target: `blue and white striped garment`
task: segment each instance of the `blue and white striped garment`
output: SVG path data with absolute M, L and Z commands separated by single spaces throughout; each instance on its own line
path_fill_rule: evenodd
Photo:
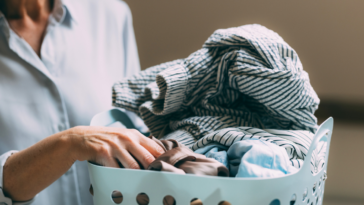
M 278 34 L 260 25 L 246 25 L 240 27 L 217 30 L 210 36 L 201 49 L 193 53 L 187 58 L 164 63 L 147 69 L 132 77 L 115 84 L 113 88 L 113 105 L 135 112 L 142 118 L 154 136 L 161 138 L 175 139 L 195 150 L 206 145 L 211 142 L 218 142 L 229 147 L 235 141 L 253 138 L 261 138 L 285 147 L 294 165 L 298 168 L 306 155 L 314 133 L 318 127 L 314 111 L 318 108 L 319 98 L 310 84 L 308 75 L 304 70 L 297 54 Z

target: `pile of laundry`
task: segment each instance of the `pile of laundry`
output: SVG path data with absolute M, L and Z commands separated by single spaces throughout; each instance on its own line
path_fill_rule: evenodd
M 304 70 L 297 54 L 278 34 L 260 25 L 246 25 L 240 27 L 216 30 L 207 40 L 201 49 L 193 53 L 189 57 L 151 67 L 129 78 L 115 84 L 113 88 L 113 105 L 133 112 L 140 116 L 160 145 L 165 149 L 166 153 L 155 160 L 147 169 L 154 170 L 203 175 L 239 177 L 276 177 L 295 172 L 301 167 L 318 126 L 314 113 L 319 104 L 319 98 L 310 84 L 308 75 Z M 316 152 L 311 162 L 311 171 L 315 172 L 324 165 L 325 152 Z M 324 144 L 320 147 L 325 150 Z

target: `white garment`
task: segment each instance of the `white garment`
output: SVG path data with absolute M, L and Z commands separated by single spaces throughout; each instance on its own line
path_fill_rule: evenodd
M 117 0 L 62 0 L 56 0 L 41 50 L 41 60 L 27 42 L 10 29 L 4 15 L 0 13 L 0 155 L 0 164 L 3 165 L 8 157 L 5 153 L 11 150 L 22 150 L 53 134 L 78 125 L 89 125 L 92 116 L 111 107 L 111 92 L 113 83 L 140 70 L 130 10 L 124 2 Z M 92 198 L 88 191 L 90 185 L 86 162 L 76 162 L 74 166 L 55 182 L 35 197 L 34 204 L 41 205 L 66 205 L 81 204 L 88 205 L 92 204 Z M 0 194 L 0 204 L 10 204 L 5 197 Z M 1 165 L 0 172 L 1 179 L 3 174 Z M 0 180 L 0 189 L 2 186 L 2 180 Z

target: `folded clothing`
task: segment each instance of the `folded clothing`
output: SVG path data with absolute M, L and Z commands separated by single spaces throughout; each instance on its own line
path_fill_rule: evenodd
M 293 166 L 285 149 L 275 144 L 274 142 L 264 141 L 257 139 L 250 139 L 247 140 L 235 142 L 232 146 L 228 147 L 215 143 L 199 149 L 195 151 L 195 152 L 217 160 L 225 165 L 229 169 L 230 177 L 277 177 L 296 172 L 298 169 Z
M 157 158 L 149 165 L 148 170 L 163 171 L 172 172 L 180 174 L 193 174 L 198 175 L 221 176 L 229 176 L 229 172 L 227 168 L 221 163 L 216 160 L 211 158 L 207 158 L 203 155 L 195 153 L 192 150 L 173 139 L 167 140 L 159 140 L 151 136 L 149 137 L 156 142 L 164 149 L 165 153 Z
M 207 39 L 202 48 L 186 58 L 164 63 L 147 69 L 129 78 L 116 83 L 113 87 L 113 105 L 134 112 L 141 117 L 153 135 L 160 139 L 174 139 L 194 150 L 203 147 L 211 142 L 217 142 L 225 146 L 230 146 L 236 142 L 251 138 L 255 138 L 273 141 L 278 145 L 285 148 L 292 162 L 297 168 L 301 166 L 312 140 L 313 133 L 317 130 L 317 120 L 313 113 L 318 107 L 320 100 L 310 84 L 309 76 L 304 70 L 297 53 L 276 33 L 260 25 L 247 25 L 238 27 L 217 30 Z
M 176 173 L 181 174 L 192 174 L 201 175 L 218 176 L 222 176 L 226 177 L 229 176 L 229 171 L 224 165 L 212 158 L 207 158 L 203 155 L 195 153 L 190 149 L 175 140 L 159 140 L 152 136 L 148 137 L 150 138 L 160 145 L 164 149 L 165 153 L 158 157 L 149 165 L 148 170 L 163 171 Z M 137 203 L 140 205 L 145 205 L 149 204 L 149 197 L 145 194 L 139 194 L 137 197 Z M 175 205 L 176 203 L 175 199 L 170 196 L 166 196 L 163 200 L 163 205 Z M 191 200 L 191 205 L 198 205 L 202 201 L 198 200 Z M 223 202 L 222 205 L 229 205 L 231 204 Z
M 140 116 L 151 131 L 152 135 L 158 138 L 170 133 L 176 139 L 184 144 L 192 144 L 198 139 L 212 132 L 223 128 L 244 126 L 265 129 L 298 130 L 307 130 L 313 133 L 317 130 L 317 120 L 314 113 L 318 106 L 320 100 L 310 84 L 309 76 L 304 70 L 297 53 L 276 33 L 260 25 L 246 25 L 240 27 L 217 30 L 208 38 L 203 47 L 186 58 L 165 63 L 147 69 L 131 77 L 116 83 L 113 87 L 113 105 L 134 112 Z
M 297 172 L 299 170 L 297 168 L 293 167 L 284 148 L 280 147 L 273 143 L 259 140 L 246 140 L 237 142 L 232 145 L 227 152 L 227 155 L 229 159 L 230 169 L 230 175 L 238 177 L 279 177 L 288 174 Z

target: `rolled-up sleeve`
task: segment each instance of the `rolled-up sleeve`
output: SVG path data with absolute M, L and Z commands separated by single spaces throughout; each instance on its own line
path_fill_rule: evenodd
M 18 151 L 13 150 L 5 153 L 0 156 L 0 204 L 3 205 L 27 205 L 31 204 L 34 200 L 34 198 L 28 201 L 20 202 L 13 202 L 10 198 L 6 197 L 5 196 L 3 192 L 3 168 L 8 158 L 13 154 L 17 152 Z

